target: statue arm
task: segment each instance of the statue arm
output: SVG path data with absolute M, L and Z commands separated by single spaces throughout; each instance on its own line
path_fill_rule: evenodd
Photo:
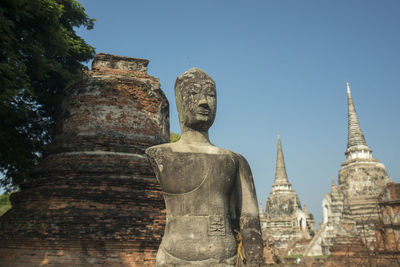
M 145 152 L 149 160 L 151 166 L 155 173 L 157 180 L 161 183 L 160 178 L 161 180 L 161 175 L 158 163 L 157 161 L 160 161 L 161 153 L 159 148 L 153 146 L 146 149 Z
M 240 231 L 247 261 L 250 264 L 258 264 L 262 263 L 263 257 L 263 243 L 261 230 L 258 211 L 258 205 L 255 187 L 250 167 L 244 156 L 239 155 L 239 161 L 237 187 L 236 189 L 238 193 L 237 203 L 239 212 L 240 224 Z

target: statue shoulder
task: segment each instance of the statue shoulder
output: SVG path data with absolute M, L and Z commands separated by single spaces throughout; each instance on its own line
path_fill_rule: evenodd
M 237 165 L 240 170 L 246 170 L 246 171 L 250 170 L 250 166 L 244 156 L 236 152 L 231 151 L 223 148 L 217 148 L 219 149 L 221 154 L 227 154 L 231 156 L 231 157 Z
M 238 166 L 239 174 L 245 176 L 243 177 L 248 177 L 245 179 L 249 179 L 252 180 L 252 174 L 250 165 L 244 156 L 238 153 L 234 152 L 231 153 L 234 155 L 235 160 L 238 164 Z
M 230 151 L 235 159 L 236 160 L 238 161 L 240 165 L 250 166 L 249 165 L 247 161 L 244 156 L 238 153 L 231 151 Z
M 158 180 L 162 179 L 162 175 L 161 174 L 163 167 L 163 163 L 166 157 L 166 155 L 170 150 L 171 152 L 171 144 L 167 143 L 168 144 L 163 144 L 150 147 L 145 150 L 145 152 L 154 171 Z
M 167 151 L 170 151 L 171 149 L 171 143 L 165 143 L 167 144 L 162 144 L 153 146 L 146 149 L 145 152 L 146 153 L 148 157 L 152 158 L 156 158 L 157 156 L 162 155 Z

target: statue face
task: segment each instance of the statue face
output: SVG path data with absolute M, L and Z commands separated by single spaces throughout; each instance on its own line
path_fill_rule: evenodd
M 184 114 L 184 125 L 189 128 L 199 130 L 208 130 L 214 122 L 216 111 L 216 90 L 215 86 L 213 82 L 209 80 L 204 80 L 199 83 L 189 83 L 187 87 L 182 90 L 182 106 Z
M 181 124 L 185 127 L 196 130 L 205 131 L 210 128 L 214 121 L 216 113 L 216 89 L 214 81 L 209 76 L 199 69 L 192 69 L 187 72 L 193 71 L 189 77 L 180 76 L 183 77 L 179 84 L 178 88 L 176 88 L 178 111 Z

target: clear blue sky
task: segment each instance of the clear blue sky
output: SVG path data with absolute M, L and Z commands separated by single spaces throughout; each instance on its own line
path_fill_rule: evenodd
M 289 179 L 301 200 L 316 217 L 318 224 L 322 216 L 321 202 L 325 193 L 329 191 L 332 175 L 336 180 L 340 164 L 345 161 L 344 153 L 347 142 L 347 124 L 346 81 L 350 82 L 354 101 L 367 142 L 374 152 L 373 156 L 385 164 L 389 175 L 398 183 L 400 176 L 400 104 L 400 1 L 320 1 L 214 1 L 129 1 L 88 0 L 81 1 L 89 16 L 98 19 L 92 31 L 78 30 L 79 34 L 100 53 L 150 59 L 149 74 L 159 78 L 170 103 L 171 131 L 180 132 L 174 98 L 173 89 L 176 77 L 188 69 L 195 66 L 203 69 L 216 80 L 218 96 L 218 108 L 216 121 L 210 131 L 210 139 L 214 144 L 245 155 L 251 166 L 259 199 L 264 205 L 274 178 L 278 130 L 281 134 Z

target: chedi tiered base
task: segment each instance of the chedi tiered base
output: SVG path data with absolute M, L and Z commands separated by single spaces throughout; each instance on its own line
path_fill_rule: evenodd
M 160 189 L 144 151 L 148 147 L 169 141 L 169 111 L 168 102 L 160 87 L 159 80 L 146 74 L 148 60 L 100 54 L 95 57 L 92 66 L 92 70 L 85 73 L 81 81 L 69 89 L 62 108 L 62 115 L 57 127 L 57 134 L 44 159 L 20 192 L 13 194 L 11 198 L 13 207 L 0 220 L 0 266 L 96 266 L 153 266 L 155 257 L 163 232 L 165 221 L 165 209 Z

